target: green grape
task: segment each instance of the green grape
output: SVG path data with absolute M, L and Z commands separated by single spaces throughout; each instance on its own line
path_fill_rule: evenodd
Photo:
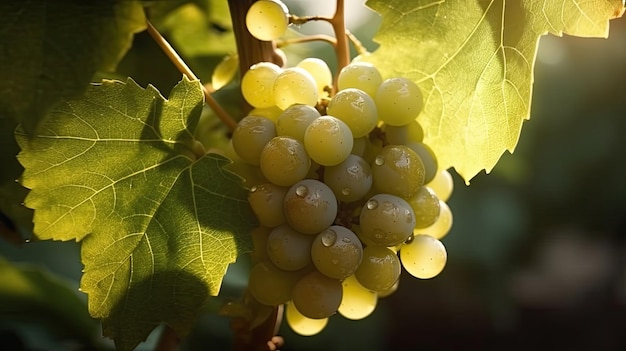
M 379 86 L 374 99 L 377 106 L 380 120 L 389 125 L 395 126 L 399 126 L 408 124 L 416 118 L 423 109 L 423 99 L 421 91 L 417 85 L 409 79 L 397 77 L 387 79 Z
M 326 62 L 318 58 L 306 58 L 299 62 L 296 66 L 304 69 L 311 74 L 315 81 L 318 89 L 319 96 L 323 96 L 327 95 L 326 89 L 332 87 L 332 74 L 330 69 Z
M 250 7 L 246 15 L 246 26 L 251 35 L 260 40 L 265 41 L 271 41 L 283 36 L 289 24 L 289 12 L 285 4 L 278 0 L 256 0 Z
M 405 125 L 398 126 L 394 126 L 383 124 L 382 129 L 385 134 L 386 140 L 388 144 L 403 145 L 407 145 L 410 141 L 417 142 L 422 142 L 424 134 L 423 130 L 421 126 L 416 120 L 412 120 L 412 121 Z
M 287 323 L 292 330 L 296 333 L 303 336 L 310 336 L 315 335 L 319 333 L 325 328 L 328 323 L 328 318 L 314 319 L 306 317 L 299 312 L 292 301 L 291 301 L 286 304 L 285 312 L 285 316 Z
M 447 235 L 451 229 L 453 222 L 453 216 L 451 211 L 447 203 L 442 200 L 439 200 L 440 212 L 439 216 L 435 222 L 431 225 L 427 227 L 423 228 L 415 228 L 413 232 L 416 234 L 422 234 L 429 235 L 437 239 L 441 239 Z
M 312 106 L 316 105 L 319 97 L 316 82 L 309 72 L 300 67 L 291 67 L 283 70 L 276 78 L 273 86 L 274 104 L 284 110 L 294 104 L 303 104 Z
M 351 152 L 351 154 L 356 155 L 362 158 L 364 157 L 367 148 L 369 143 L 370 143 L 369 138 L 370 137 L 362 137 L 358 138 L 354 138 L 353 142 L 353 146 Z
M 304 139 L 304 144 L 308 153 L 313 160 L 323 166 L 331 166 L 336 165 L 344 161 L 351 152 L 354 140 L 350 129 L 344 122 L 337 118 L 332 116 L 321 116 L 313 121 L 306 129 Z
M 276 137 L 276 133 L 275 124 L 270 120 L 266 118 L 257 116 L 245 116 L 238 124 L 232 135 L 232 141 L 233 149 L 242 160 L 253 165 L 259 165 L 262 151 L 265 146 L 272 138 Z
M 433 179 L 429 182 L 426 185 L 433 190 L 440 200 L 447 201 L 451 195 L 453 191 L 454 183 L 451 175 L 448 170 L 443 169 L 438 171 Z
M 232 81 L 238 71 L 239 67 L 239 62 L 238 55 L 236 54 L 234 55 L 229 55 L 225 56 L 222 60 L 215 68 L 212 75 L 211 82 L 212 88 L 216 90 L 220 89 Z
M 391 287 L 385 290 L 381 291 L 380 290 L 377 294 L 378 298 L 384 298 L 389 296 L 396 292 L 399 286 L 400 279 L 398 279 Z
M 281 114 L 276 122 L 276 126 L 277 134 L 291 137 L 299 141 L 304 143 L 304 135 L 306 128 L 310 125 L 312 121 L 320 117 L 320 113 L 312 106 L 300 104 L 293 104 L 286 109 Z
M 267 239 L 267 254 L 269 258 L 276 267 L 286 271 L 296 271 L 304 268 L 311 263 L 311 247 L 314 237 L 297 232 L 285 224 L 277 227 L 272 230 Z
M 360 284 L 367 289 L 378 292 L 388 290 L 398 281 L 401 271 L 401 264 L 396 254 L 387 247 L 375 246 L 365 246 L 363 253 L 363 259 L 356 272 L 355 276 Z
M 353 88 L 349 88 L 340 91 L 331 99 L 327 107 L 327 114 L 338 118 L 348 125 L 352 133 L 354 138 L 367 136 L 376 126 L 378 122 L 378 113 L 373 99 L 366 93 L 359 89 Z
M 438 162 L 436 157 L 434 153 L 431 148 L 427 145 L 423 143 L 419 142 L 414 142 L 410 141 L 405 145 L 410 148 L 419 156 L 423 163 L 425 172 L 424 179 L 424 183 L 430 182 L 435 176 L 437 172 L 438 168 Z
M 331 189 L 326 185 L 318 180 L 310 179 L 304 179 L 294 184 L 288 191 L 285 197 L 283 206 L 286 219 L 288 224 L 294 229 L 299 232 L 307 234 L 315 234 L 319 233 L 330 226 L 334 221 L 336 217 L 338 208 L 337 200 Z
M 387 193 L 409 199 L 416 194 L 419 189 L 424 183 L 425 170 L 421 159 L 415 152 L 408 147 L 403 145 L 387 145 L 382 149 L 380 154 L 376 156 L 372 165 L 372 172 L 374 184 L 377 190 L 383 193 Z
M 260 225 L 267 227 L 275 227 L 282 224 L 286 221 L 283 211 L 283 204 L 285 195 L 288 189 L 271 183 L 264 183 L 266 184 L 255 185 L 249 190 L 248 201 L 252 209 L 260 223 Z
M 244 98 L 250 105 L 256 108 L 268 108 L 275 105 L 274 84 L 277 78 L 282 71 L 280 67 L 273 63 L 269 62 L 261 62 L 251 66 L 247 72 L 243 76 L 241 80 L 241 91 Z
M 277 136 L 269 141 L 262 150 L 259 165 L 264 176 L 272 183 L 282 186 L 290 186 L 303 179 L 308 172 L 311 165 L 311 160 L 307 154 L 303 144 L 295 139 L 282 136 Z
M 440 202 L 433 190 L 426 186 L 422 186 L 419 190 L 416 195 L 412 197 L 407 201 L 413 210 L 415 215 L 416 221 L 415 228 L 425 228 L 432 225 L 438 218 L 440 214 Z
M 252 262 L 255 263 L 269 260 L 266 249 L 267 245 L 267 240 L 270 233 L 272 229 L 265 227 L 259 226 L 254 228 L 251 232 L 251 236 L 253 245 L 253 249 L 251 253 Z
M 301 278 L 294 286 L 292 292 L 292 300 L 294 305 L 303 316 L 313 319 L 321 319 L 326 318 L 336 313 L 342 299 L 342 285 L 339 280 L 330 278 L 317 271 L 312 271 Z
M 367 93 L 372 99 L 376 94 L 377 90 L 383 80 L 381 74 L 372 64 L 364 62 L 352 62 L 341 70 L 338 76 L 338 90 L 340 91 L 349 88 L 357 88 Z
M 357 268 L 361 261 L 363 248 L 359 239 L 350 229 L 340 226 L 334 225 L 326 229 L 316 236 L 311 247 L 310 253 L 313 263 L 319 272 L 331 278 L 342 280 L 353 274 Z
M 282 114 L 283 110 L 282 110 L 276 106 L 270 106 L 272 107 L 259 108 L 255 108 L 248 113 L 248 115 L 265 117 L 276 123 L 280 115 Z
M 344 161 L 337 165 L 325 167 L 323 175 L 324 183 L 330 187 L 333 191 L 338 200 L 346 202 L 356 201 L 362 199 L 370 190 L 373 182 L 371 169 L 368 163 L 360 157 L 352 154 L 350 154 Z
M 444 269 L 447 259 L 447 254 L 444 245 L 438 240 L 428 235 L 415 235 L 412 241 L 402 246 L 400 253 L 400 258 L 402 265 L 407 272 L 415 277 L 422 279 L 429 279 L 438 275 Z
M 364 206 L 360 214 L 360 223 L 361 237 L 380 246 L 394 246 L 406 241 L 408 237 L 412 234 L 416 222 L 413 210 L 407 201 L 399 197 L 388 194 L 378 194 L 371 197 Z
M 374 311 L 377 304 L 378 297 L 376 292 L 365 288 L 359 282 L 353 274 L 342 281 L 343 295 L 341 303 L 338 309 L 339 314 L 351 320 L 358 320 L 363 319 L 368 316 Z
M 285 271 L 275 267 L 271 262 L 263 261 L 254 265 L 249 274 L 248 288 L 253 297 L 262 304 L 272 306 L 282 304 L 288 301 L 292 298 L 292 290 L 300 278 L 302 273 Z

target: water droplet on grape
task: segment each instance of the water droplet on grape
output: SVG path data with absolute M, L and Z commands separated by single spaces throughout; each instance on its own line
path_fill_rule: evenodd
M 373 199 L 371 200 L 369 200 L 366 204 L 367 209 L 372 210 L 376 209 L 378 206 L 378 201 Z
M 257 191 L 258 189 L 259 188 L 255 185 L 250 188 L 250 193 L 253 193 Z
M 408 238 L 406 239 L 405 244 L 411 244 L 409 243 L 413 242 L 414 238 L 414 234 L 410 234 Z
M 329 229 L 322 232 L 321 236 L 321 240 L 322 244 L 326 247 L 329 247 L 335 244 L 337 237 L 336 233 L 333 230 Z
M 345 196 L 347 196 L 351 194 L 351 188 L 347 187 L 344 187 L 341 191 L 341 193 Z
M 299 197 L 304 197 L 308 193 L 308 189 L 305 185 L 301 185 L 297 187 L 295 191 L 296 195 L 301 196 Z
M 375 159 L 375 164 L 379 166 L 382 166 L 385 162 L 384 156 L 380 155 L 378 155 Z

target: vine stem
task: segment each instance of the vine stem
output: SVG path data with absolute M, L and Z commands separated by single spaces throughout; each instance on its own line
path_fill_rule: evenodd
M 148 19 L 147 22 L 147 31 L 153 39 L 179 71 L 191 80 L 198 80 L 198 78 L 174 49 L 161 34 L 152 24 Z M 219 104 L 212 96 L 209 90 L 203 85 L 202 87 L 206 102 L 224 124 L 232 131 L 237 127 L 237 123 Z
M 350 56 L 348 39 L 345 22 L 345 7 L 344 0 L 336 0 L 336 10 L 333 16 L 329 21 L 335 34 L 336 40 L 335 50 L 337 59 L 337 72 L 339 72 L 350 63 Z M 333 89 L 333 95 L 337 90 L 337 82 L 338 74 L 334 76 Z

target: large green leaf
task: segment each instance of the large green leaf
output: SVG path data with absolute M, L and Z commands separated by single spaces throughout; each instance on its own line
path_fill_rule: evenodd
M 161 322 L 169 324 L 181 334 L 186 333 L 194 320 L 198 309 L 208 296 L 217 294 L 227 267 L 239 254 L 251 249 L 247 234 L 255 219 L 246 200 L 247 192 L 241 185 L 241 179 L 223 168 L 229 161 L 222 156 L 210 154 L 195 156 L 193 133 L 202 110 L 203 96 L 200 83 L 185 78 L 172 91 L 167 101 L 152 86 L 143 89 L 130 79 L 126 82 L 106 81 L 90 87 L 82 99 L 64 102 L 52 111 L 34 138 L 30 140 L 21 128 L 15 134 L 22 150 L 18 157 L 24 168 L 22 184 L 31 190 L 25 201 L 26 206 L 34 209 L 35 234 L 41 239 L 82 240 L 81 256 L 85 267 L 80 289 L 89 295 L 89 310 L 92 316 L 103 319 L 104 334 L 114 339 L 119 350 L 132 349 Z
M 382 15 L 383 20 L 379 33 L 375 38 L 381 45 L 367 60 L 374 63 L 385 76 L 406 76 L 417 82 L 425 94 L 425 110 L 418 118 L 425 131 L 425 141 L 436 153 L 441 165 L 447 168 L 452 166 L 467 182 L 483 169 L 491 170 L 505 150 L 513 151 L 517 143 L 523 120 L 529 119 L 534 64 L 539 38 L 544 34 L 604 37 L 608 36 L 608 20 L 623 15 L 624 7 L 623 0 L 546 0 L 542 1 L 530 0 L 507 1 L 501 0 L 453 0 L 449 1 L 429 0 L 370 0 L 366 3 Z
M 93 1 L 74 0 L 68 1 L 31 0 L 3 0 L 0 4 L 0 72 L 0 114 L 11 116 L 16 122 L 21 122 L 25 130 L 32 134 L 50 108 L 62 99 L 76 96 L 85 90 L 96 70 L 112 71 L 132 43 L 133 34 L 145 28 L 145 19 L 140 1 L 113 0 Z

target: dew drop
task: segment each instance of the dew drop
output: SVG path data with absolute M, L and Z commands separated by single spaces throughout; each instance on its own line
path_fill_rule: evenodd
M 412 234 L 414 233 L 410 234 L 408 238 L 406 239 L 405 244 L 409 244 L 413 242 L 414 240 L 414 234 Z
M 347 187 L 343 187 L 345 188 L 342 188 L 341 193 L 345 196 L 347 196 L 351 194 L 351 188 Z
M 308 189 L 305 185 L 301 185 L 297 187 L 295 191 L 296 195 L 301 196 L 299 197 L 303 197 L 308 193 Z
M 381 166 L 385 163 L 384 156 L 380 155 L 378 155 L 375 159 L 375 164 L 379 166 Z
M 250 188 L 250 193 L 253 193 L 257 191 L 258 189 L 259 188 L 255 185 Z
M 329 229 L 322 232 L 321 237 L 321 241 L 322 243 L 325 247 L 329 247 L 335 244 L 337 237 L 336 233 L 332 230 Z
M 370 200 L 366 203 L 366 205 L 367 209 L 372 210 L 376 209 L 378 206 L 378 201 L 374 199 Z

